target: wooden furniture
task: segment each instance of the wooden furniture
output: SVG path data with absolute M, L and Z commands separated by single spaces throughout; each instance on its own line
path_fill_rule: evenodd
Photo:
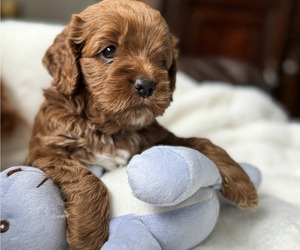
M 180 40 L 179 47 L 181 56 L 191 56 L 200 58 L 207 57 L 217 57 L 221 56 L 245 62 L 257 68 L 262 73 L 265 82 L 270 93 L 276 98 L 281 101 L 291 114 L 295 116 L 300 116 L 300 0 L 294 0 L 182 0 L 162 0 L 161 4 L 157 4 L 157 0 L 155 5 L 160 6 L 162 13 L 169 25 L 171 30 Z M 195 67 L 195 63 L 190 64 Z

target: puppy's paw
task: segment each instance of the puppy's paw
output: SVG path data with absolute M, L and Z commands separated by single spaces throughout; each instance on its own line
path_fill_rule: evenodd
M 258 199 L 257 192 L 253 184 L 249 178 L 247 177 L 249 176 L 242 176 L 245 178 L 241 178 L 241 176 L 234 178 L 227 176 L 223 176 L 223 182 L 222 191 L 221 191 L 224 197 L 233 202 L 238 206 L 242 208 L 246 208 L 250 207 L 254 209 L 254 211 L 257 207 L 258 203 Z
M 67 238 L 69 244 L 72 250 L 81 249 L 93 250 L 94 249 L 100 249 L 107 240 L 109 231 L 109 201 L 108 190 L 102 181 L 92 174 L 88 174 L 86 175 L 81 175 L 80 182 L 70 183 L 61 186 L 61 190 L 64 198 L 65 198 L 65 211 L 68 225 Z

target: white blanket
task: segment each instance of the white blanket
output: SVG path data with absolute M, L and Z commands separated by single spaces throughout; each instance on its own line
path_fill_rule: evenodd
M 300 249 L 300 122 L 290 121 L 282 108 L 267 95 L 254 88 L 244 87 L 234 87 L 227 84 L 214 82 L 198 84 L 183 73 L 179 73 L 177 87 L 174 96 L 174 102 L 159 122 L 178 135 L 186 137 L 191 136 L 206 137 L 226 149 L 235 160 L 250 163 L 259 167 L 262 172 L 263 181 L 259 191 L 259 206 L 256 212 L 249 210 L 242 210 L 233 206 L 222 207 L 220 217 L 216 228 L 207 240 L 196 249 L 260 249 L 264 250 L 285 249 L 295 250 Z M 21 111 L 29 126 L 26 130 L 17 136 L 9 143 L 2 146 L 2 167 L 6 167 L 16 164 L 21 164 L 26 154 L 30 131 L 34 117 L 43 98 L 41 89 L 49 86 L 51 79 L 41 64 L 41 60 L 46 49 L 63 27 L 59 26 L 13 22 L 6 22 L 1 24 L 2 28 L 1 43 L 1 68 L 3 80 L 8 86 L 13 102 Z
M 240 162 L 248 162 L 258 167 L 262 172 L 262 183 L 259 189 L 259 206 L 256 212 L 249 210 L 242 210 L 232 206 L 222 207 L 220 217 L 215 229 L 208 239 L 196 249 L 248 249 L 277 250 L 288 249 L 292 250 L 300 249 L 300 123 L 289 121 L 285 113 L 270 97 L 256 89 L 247 87 L 235 87 L 219 83 L 204 83 L 200 85 L 185 75 L 178 73 L 178 83 L 174 98 L 174 102 L 164 115 L 159 121 L 176 134 L 182 136 L 198 136 L 210 138 L 216 144 L 226 149 L 234 159 Z

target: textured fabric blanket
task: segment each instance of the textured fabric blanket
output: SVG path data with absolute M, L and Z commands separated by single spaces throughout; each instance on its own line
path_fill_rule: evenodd
M 267 95 L 254 88 L 244 87 L 238 87 L 212 82 L 199 85 L 186 75 L 178 74 L 178 83 L 174 98 L 174 102 L 159 122 L 179 136 L 198 136 L 209 138 L 216 144 L 225 148 L 234 159 L 240 162 L 248 162 L 258 167 L 262 172 L 262 184 L 259 190 L 259 206 L 256 212 L 249 210 L 242 210 L 235 207 L 222 207 L 218 223 L 214 231 L 206 241 L 196 249 L 300 249 L 300 122 L 290 121 L 282 108 Z
M 182 73 L 178 73 L 178 81 L 173 103 L 159 122 L 179 136 L 189 136 L 206 137 L 226 149 L 233 158 L 240 162 L 247 162 L 256 166 L 261 170 L 263 179 L 259 192 L 259 206 L 256 212 L 249 210 L 242 210 L 233 206 L 223 205 L 217 225 L 212 234 L 197 249 L 261 249 L 265 250 L 284 249 L 296 250 L 300 248 L 300 122 L 289 120 L 284 110 L 267 95 L 254 88 L 244 87 L 236 87 L 222 83 L 210 82 L 199 84 Z M 20 111 L 29 126 L 22 126 L 21 132 L 5 145 L 2 145 L 2 168 L 22 163 L 27 151 L 27 146 L 34 117 L 42 100 L 42 89 L 50 84 L 51 79 L 41 64 L 41 60 L 46 49 L 63 27 L 49 25 L 11 22 L 1 23 L 2 29 L 1 41 L 2 77 L 8 87 L 12 101 Z

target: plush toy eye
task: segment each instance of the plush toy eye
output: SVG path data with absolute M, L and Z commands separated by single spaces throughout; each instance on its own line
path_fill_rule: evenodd
M 111 62 L 113 59 L 115 55 L 117 48 L 115 45 L 111 45 L 111 46 L 105 48 L 101 53 L 102 57 L 109 62 Z
M 4 220 L 1 220 L 1 224 L 0 229 L 1 227 L 1 233 L 5 233 L 9 228 L 9 226 L 10 226 L 8 221 Z

